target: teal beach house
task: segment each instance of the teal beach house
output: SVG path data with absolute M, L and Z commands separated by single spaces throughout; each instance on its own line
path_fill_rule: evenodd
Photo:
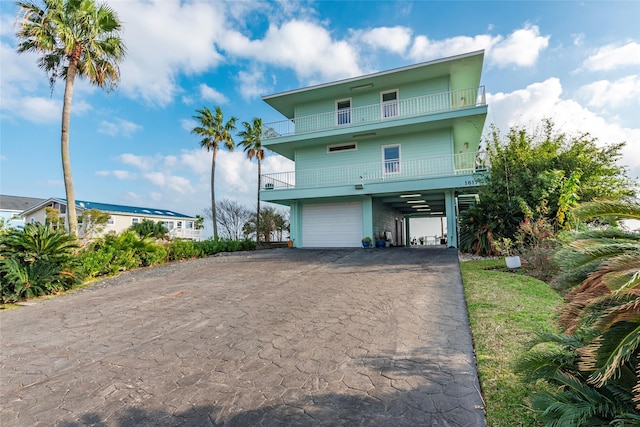
M 294 161 L 295 170 L 262 175 L 260 195 L 262 200 L 290 207 L 290 235 L 295 247 L 359 247 L 364 236 L 381 236 L 393 246 L 409 244 L 409 217 L 446 218 L 448 247 L 458 247 L 458 214 L 476 201 L 478 175 L 489 168 L 485 154 L 479 150 L 487 109 L 484 87 L 480 85 L 484 52 L 478 51 L 357 77 L 266 96 L 262 99 L 286 118 L 263 126 L 263 144 L 271 150 Z

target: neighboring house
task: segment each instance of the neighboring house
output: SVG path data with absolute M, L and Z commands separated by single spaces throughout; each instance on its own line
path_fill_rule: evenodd
M 46 199 L 28 197 L 4 195 L 0 195 L 0 218 L 4 219 L 4 225 L 8 228 L 23 228 L 24 224 L 24 220 L 21 214 L 24 210 L 39 204 L 43 202 Z
M 295 171 L 262 175 L 261 200 L 290 206 L 291 239 L 296 247 L 358 247 L 363 237 L 381 235 L 394 245 L 408 245 L 409 217 L 447 217 L 448 247 L 457 247 L 457 214 L 475 203 L 478 183 L 476 174 L 488 169 L 486 154 L 478 151 L 487 112 L 484 87 L 480 85 L 484 50 L 391 70 L 266 96 L 262 99 L 285 116 L 286 120 L 264 124 L 263 141 L 264 146 L 294 161 Z
M 169 232 L 169 238 L 180 238 L 196 240 L 200 240 L 200 230 L 196 229 L 196 218 L 170 210 L 100 203 L 76 200 L 77 215 L 80 216 L 85 210 L 96 209 L 111 215 L 102 235 L 112 232 L 119 233 L 125 230 L 134 224 L 141 222 L 145 219 L 163 223 Z M 51 207 L 58 210 L 61 219 L 66 217 L 67 206 L 66 199 L 50 198 L 21 212 L 26 223 L 32 223 L 36 222 L 45 223 L 46 219 L 46 208 Z M 83 226 L 79 223 L 79 235 L 83 236 Z M 64 224 L 65 220 L 60 222 Z

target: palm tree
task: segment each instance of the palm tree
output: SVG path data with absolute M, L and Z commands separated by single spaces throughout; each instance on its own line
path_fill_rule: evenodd
M 125 46 L 119 35 L 121 24 L 115 11 L 106 5 L 96 5 L 93 0 L 43 0 L 41 5 L 31 1 L 19 1 L 20 13 L 17 37 L 20 41 L 17 47 L 17 53 L 36 52 L 43 54 L 38 61 L 38 66 L 46 71 L 52 88 L 58 78 L 65 79 L 61 131 L 61 154 L 67 204 L 67 220 L 70 235 L 77 235 L 77 223 L 75 200 L 69 153 L 69 137 L 72 99 L 75 77 L 86 77 L 90 83 L 108 91 L 116 87 L 120 78 L 119 63 L 123 60 L 125 53 Z
M 200 146 L 207 149 L 207 152 L 212 151 L 211 182 L 211 206 L 214 239 L 218 237 L 217 228 L 217 222 L 215 204 L 215 176 L 216 160 L 220 141 L 231 152 L 234 148 L 234 141 L 231 133 L 236 130 L 235 123 L 238 119 L 232 116 L 225 124 L 223 114 L 221 107 L 215 106 L 215 115 L 206 107 L 200 110 L 195 111 L 199 114 L 193 117 L 201 124 L 192 129 L 191 133 L 201 136 Z
M 262 146 L 261 139 L 263 132 L 261 118 L 253 118 L 252 123 L 246 122 L 241 123 L 246 128 L 237 135 L 244 139 L 238 144 L 243 146 L 249 160 L 253 160 L 254 156 L 257 160 L 258 166 L 258 181 L 257 202 L 256 225 L 256 230 L 260 230 L 260 199 L 261 177 L 261 162 L 265 156 L 265 150 Z M 256 235 L 256 240 L 259 244 L 259 231 Z

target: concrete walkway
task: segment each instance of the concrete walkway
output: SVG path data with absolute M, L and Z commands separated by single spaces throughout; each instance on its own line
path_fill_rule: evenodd
M 218 425 L 241 426 L 341 426 L 485 426 L 456 250 L 435 247 L 415 249 L 304 250 L 282 249 L 219 256 L 126 273 L 85 290 L 0 314 L 0 426 L 199 426 Z

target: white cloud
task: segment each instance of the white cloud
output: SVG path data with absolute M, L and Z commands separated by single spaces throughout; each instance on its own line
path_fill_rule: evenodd
M 173 0 L 151 2 L 140 0 L 113 2 L 112 7 L 116 9 L 123 24 L 124 31 L 123 36 L 127 48 L 128 54 L 121 68 L 122 79 L 121 84 L 122 91 L 129 96 L 157 105 L 166 105 L 181 91 L 177 82 L 178 75 L 182 73 L 191 74 L 204 72 L 220 63 L 223 57 L 215 49 L 215 42 L 225 30 L 225 7 L 223 2 L 184 2 Z
M 262 70 L 253 70 L 248 72 L 244 71 L 240 71 L 238 74 L 238 80 L 240 84 L 240 92 L 243 98 L 247 100 L 253 98 L 257 98 L 271 90 L 267 89 L 265 84 L 264 73 Z
M 115 118 L 115 121 L 112 122 L 104 120 L 100 123 L 98 130 L 99 133 L 105 134 L 111 136 L 118 136 L 120 135 L 125 137 L 130 138 L 132 134 L 142 129 L 142 126 L 136 124 L 132 122 L 119 118 Z
M 500 67 L 512 65 L 523 67 L 529 67 L 534 65 L 538 58 L 541 51 L 545 49 L 548 45 L 550 36 L 540 36 L 540 32 L 538 27 L 533 25 L 527 25 L 522 29 L 516 30 L 491 48 L 489 55 L 492 61 Z
M 602 80 L 591 83 L 580 88 L 578 93 L 583 94 L 588 98 L 588 105 L 595 107 L 605 107 L 618 108 L 624 105 L 638 104 L 640 99 L 640 79 L 638 75 L 632 75 L 614 81 Z
M 208 101 L 212 101 L 218 104 L 225 104 L 230 100 L 226 96 L 215 89 L 210 87 L 205 84 L 200 84 L 199 88 L 200 94 L 201 99 Z
M 125 164 L 131 165 L 138 168 L 142 170 L 149 170 L 157 163 L 157 159 L 153 156 L 140 156 L 128 153 L 126 153 L 119 156 L 118 160 Z
M 621 46 L 611 44 L 602 47 L 584 61 L 582 65 L 583 68 L 590 71 L 607 71 L 629 66 L 635 66 L 640 65 L 640 43 L 636 42 L 630 42 Z
M 529 127 L 540 124 L 544 118 L 552 118 L 558 130 L 571 135 L 577 135 L 587 132 L 597 139 L 600 145 L 622 142 L 626 142 L 621 163 L 629 167 L 632 177 L 640 176 L 640 157 L 637 153 L 640 142 L 640 127 L 633 128 L 625 127 L 610 119 L 605 118 L 591 111 L 574 100 L 562 99 L 562 86 L 559 78 L 550 78 L 542 82 L 532 84 L 523 89 L 508 93 L 488 94 L 489 115 L 499 129 L 505 130 L 512 126 L 520 126 Z
M 299 79 L 304 81 L 331 80 L 354 76 L 361 74 L 356 50 L 346 41 L 334 40 L 328 30 L 315 23 L 298 20 L 291 20 L 279 26 L 271 24 L 262 40 L 251 40 L 238 32 L 228 31 L 223 37 L 221 44 L 226 51 L 239 57 L 253 60 L 263 63 L 293 69 Z
M 368 46 L 374 48 L 382 49 L 401 55 L 405 52 L 411 41 L 412 31 L 409 27 L 395 26 L 397 27 L 380 27 L 367 30 L 359 30 L 353 32 L 354 39 L 362 42 Z
M 422 61 L 465 53 L 482 49 L 485 49 L 488 62 L 500 67 L 514 66 L 527 67 L 534 65 L 542 51 L 548 46 L 549 36 L 540 36 L 539 27 L 531 25 L 526 25 L 521 29 L 517 30 L 505 37 L 501 36 L 479 35 L 474 37 L 460 36 L 437 41 L 429 40 L 427 36 L 422 35 L 415 37 L 408 56 L 415 61 Z

